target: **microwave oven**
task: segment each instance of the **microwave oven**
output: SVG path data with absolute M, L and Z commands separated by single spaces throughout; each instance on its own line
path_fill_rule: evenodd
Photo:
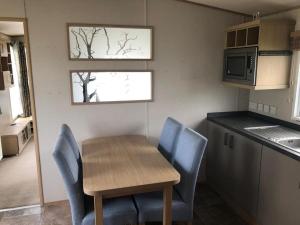
M 229 49 L 224 50 L 224 63 L 223 76 L 223 80 L 228 82 L 255 86 L 256 82 L 256 71 L 257 63 L 258 51 L 257 47 L 251 47 L 247 48 L 243 48 Z

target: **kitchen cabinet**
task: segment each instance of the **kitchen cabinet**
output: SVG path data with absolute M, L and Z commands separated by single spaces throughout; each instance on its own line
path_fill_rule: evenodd
M 230 173 L 232 177 L 233 187 L 232 186 L 233 197 L 234 201 L 252 217 L 257 218 L 258 197 L 259 189 L 260 167 L 261 157 L 262 145 L 245 137 L 235 133 L 231 133 L 229 138 L 233 140 L 230 143 L 231 147 L 230 147 L 232 159 L 231 168 Z
M 291 53 L 290 48 L 290 34 L 295 28 L 295 21 L 287 19 L 262 19 L 240 24 L 230 27 L 226 30 L 225 43 L 225 49 L 240 48 L 257 47 L 258 51 L 258 54 L 256 62 L 256 80 L 255 85 L 250 85 L 239 82 L 223 81 L 223 84 L 235 87 L 253 90 L 284 89 L 289 88 L 290 84 Z
M 260 19 L 244 23 L 229 27 L 226 31 L 226 37 L 225 48 L 231 48 L 250 47 L 257 46 L 260 51 L 277 51 L 290 50 L 290 32 L 294 31 L 295 25 L 295 21 L 287 19 Z
M 213 123 L 209 123 L 208 136 L 209 141 L 208 145 L 207 160 L 207 177 L 210 183 L 215 187 L 219 189 L 224 191 L 228 189 L 227 186 L 228 186 L 226 173 L 229 163 L 229 155 L 227 151 L 225 151 L 228 146 L 224 144 L 226 136 L 230 131 Z
M 260 188 L 259 200 L 258 221 L 260 225 L 300 225 L 300 215 L 299 211 L 300 207 L 300 162 L 288 157 L 265 146 L 264 145 L 262 153 Z
M 262 145 L 247 138 L 211 122 L 208 122 L 208 138 L 209 140 L 207 158 L 207 178 L 209 183 L 222 195 L 226 196 L 227 199 L 234 203 L 237 207 L 248 215 L 251 221 L 256 219 L 257 215 L 259 181 Z

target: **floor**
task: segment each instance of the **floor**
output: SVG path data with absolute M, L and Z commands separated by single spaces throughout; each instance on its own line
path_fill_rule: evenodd
M 35 151 L 33 138 L 32 138 L 21 153 L 20 155 L 11 157 L 4 158 L 0 162 L 0 209 L 11 208 L 20 206 L 37 204 L 39 203 L 38 188 L 37 173 L 35 157 Z
M 195 198 L 194 215 L 194 220 L 193 225 L 245 225 L 247 224 L 233 212 L 219 197 L 216 193 L 211 190 L 208 186 L 204 185 L 198 185 L 196 194 Z M 49 205 L 43 208 L 35 207 L 37 208 L 0 213 L 0 225 L 71 225 L 71 219 L 68 204 L 64 202 L 59 204 L 53 205 Z M 146 225 L 159 225 L 162 223 L 150 223 Z

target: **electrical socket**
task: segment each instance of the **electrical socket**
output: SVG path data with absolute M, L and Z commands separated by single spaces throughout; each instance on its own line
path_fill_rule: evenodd
M 264 103 L 263 109 L 264 113 L 269 113 L 270 111 L 270 106 L 269 105 L 265 105 Z
M 249 102 L 249 109 L 252 110 L 257 110 L 257 103 L 253 102 Z
M 270 114 L 275 115 L 276 115 L 277 110 L 276 106 L 270 106 Z

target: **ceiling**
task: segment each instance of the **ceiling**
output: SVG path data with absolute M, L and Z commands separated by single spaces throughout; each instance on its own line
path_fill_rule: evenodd
M 7 34 L 5 35 L 12 36 L 20 36 L 24 35 L 24 31 L 23 24 L 22 22 L 16 22 L 4 21 L 0 21 L 0 33 Z
M 259 11 L 261 15 L 265 15 L 279 12 L 298 7 L 300 7 L 300 1 L 298 0 L 185 0 L 187 1 L 201 4 L 214 7 L 223 9 L 240 13 L 245 14 L 252 15 Z

